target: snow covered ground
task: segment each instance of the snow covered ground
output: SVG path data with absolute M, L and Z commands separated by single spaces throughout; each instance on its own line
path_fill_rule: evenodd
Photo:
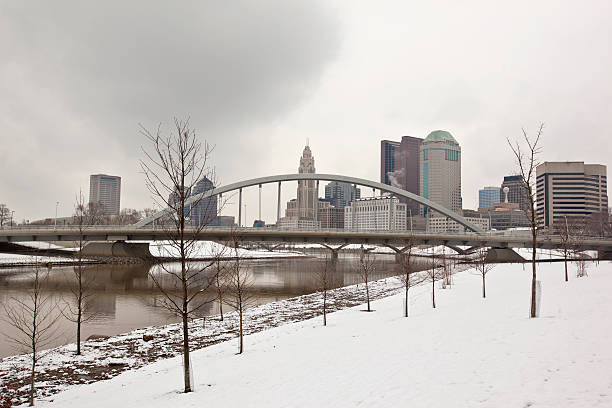
M 14 266 L 25 265 L 45 264 L 50 263 L 56 264 L 67 263 L 73 263 L 74 259 L 70 258 L 56 257 L 40 256 L 17 254 L 0 253 L 0 265 L 9 266 L 16 265 Z
M 230 258 L 236 255 L 233 249 L 224 245 L 210 241 L 199 241 L 195 243 L 193 248 L 189 250 L 188 258 L 210 258 L 218 256 L 222 258 Z M 238 248 L 238 256 L 245 258 L 289 257 L 304 256 L 301 252 L 295 251 L 273 250 L 275 251 L 259 250 L 253 250 Z M 149 249 L 151 254 L 156 257 L 179 257 L 180 255 L 176 247 L 172 246 L 166 241 L 155 241 L 150 243 Z M 133 242 L 149 242 L 147 241 L 130 241 Z
M 499 265 L 487 275 L 487 299 L 481 299 L 481 277 L 467 271 L 456 275 L 451 289 L 437 290 L 437 309 L 431 309 L 430 284 L 411 289 L 410 318 L 402 318 L 402 295 L 395 295 L 373 302 L 375 312 L 365 313 L 360 306 L 328 315 L 328 327 L 322 327 L 320 317 L 267 330 L 245 337 L 245 354 L 236 355 L 237 345 L 234 339 L 192 353 L 195 375 L 195 392 L 183 395 L 180 357 L 163 360 L 105 381 L 72 387 L 52 397 L 53 401 L 38 401 L 37 406 L 72 407 L 170 407 L 232 406 L 301 407 L 324 406 L 344 407 L 363 406 L 460 407 L 612 407 L 612 319 L 608 316 L 612 306 L 612 265 L 607 262 L 587 267 L 590 276 L 563 282 L 563 264 L 542 264 L 538 269 L 543 288 L 541 318 L 528 319 L 530 276 L 530 265 Z

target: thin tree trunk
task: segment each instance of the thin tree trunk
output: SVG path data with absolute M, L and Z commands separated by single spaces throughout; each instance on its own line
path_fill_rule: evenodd
M 564 251 L 564 258 L 565 276 L 565 282 L 568 282 L 568 275 L 567 258 L 567 251 Z
M 435 278 L 432 278 L 432 307 L 435 308 L 436 308 L 435 297 Z M 434 272 L 435 274 L 435 271 Z
M 536 298 L 535 300 L 536 292 L 536 234 L 535 229 L 533 226 L 532 235 L 532 272 L 531 295 L 531 304 L 530 317 L 535 319 L 536 315 Z M 532 218 L 533 218 L 532 222 L 535 223 L 535 218 L 532 210 Z
M 324 291 L 323 298 L 323 321 L 325 327 L 326 325 L 326 291 Z
M 365 286 L 366 284 L 366 289 L 367 307 L 367 311 L 369 312 L 371 311 L 370 306 L 369 289 L 367 277 L 366 276 Z
M 185 388 L 184 392 L 187 393 L 191 392 L 190 375 L 190 361 L 189 356 L 190 352 L 189 349 L 188 326 L 188 319 L 186 314 L 184 313 L 182 317 L 183 331 L 183 342 L 184 374 L 184 378 Z
M 76 355 L 81 355 L 81 333 L 82 311 L 82 299 L 83 295 L 82 280 L 81 257 L 79 254 L 78 279 L 78 289 L 79 291 L 77 301 L 77 329 L 76 338 L 77 346 Z
M 485 298 L 486 298 L 486 291 L 485 278 L 485 274 L 483 274 L 482 277 L 482 297 Z
M 34 351 L 33 353 L 31 373 L 30 389 L 29 402 L 29 406 L 34 406 L 35 381 L 35 377 L 36 359 L 36 352 Z
M 243 350 L 243 316 L 242 305 L 240 305 L 239 310 L 239 329 L 240 337 L 239 354 L 242 354 Z
M 217 285 L 218 294 L 219 308 L 220 317 L 220 321 L 223 321 L 223 307 L 222 309 L 223 300 L 222 291 L 220 286 L 219 277 L 219 271 L 217 271 L 216 281 Z
M 409 293 L 409 288 L 408 284 L 406 284 L 405 289 L 405 317 L 408 317 L 408 303 L 409 297 L 408 299 Z M 408 280 L 409 279 L 409 275 L 406 275 L 406 279 Z

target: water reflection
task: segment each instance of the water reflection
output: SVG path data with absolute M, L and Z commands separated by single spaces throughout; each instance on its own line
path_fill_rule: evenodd
M 85 317 L 90 320 L 82 326 L 82 339 L 94 335 L 112 335 L 147 326 L 167 324 L 178 321 L 177 317 L 161 306 L 164 300 L 149 273 L 159 277 L 158 281 L 165 290 L 172 291 L 177 288 L 177 281 L 163 269 L 180 268 L 180 264 L 156 266 L 137 264 L 133 265 L 91 265 L 84 267 L 84 277 L 90 295 L 85 303 Z M 316 273 L 321 268 L 324 261 L 318 258 L 242 261 L 251 277 L 254 305 L 261 304 L 314 292 L 317 288 Z M 5 312 L 2 306 L 15 299 L 26 300 L 32 279 L 33 271 L 26 269 L 0 270 L 0 332 L 10 335 L 17 335 L 16 330 L 5 322 Z M 49 270 L 45 288 L 58 308 L 73 302 L 75 286 L 74 267 L 60 267 Z M 362 282 L 359 273 L 359 258 L 341 256 L 336 265 L 332 280 L 332 287 L 339 287 Z M 393 275 L 396 267 L 393 257 L 378 257 L 375 272 L 371 274 L 371 281 Z M 63 333 L 52 346 L 74 342 L 74 324 L 62 318 L 58 332 Z M 218 314 L 219 304 L 211 300 L 215 297 L 214 288 L 210 288 L 202 299 L 205 303 L 198 312 L 203 316 Z M 13 348 L 5 336 L 0 336 L 0 357 L 22 352 Z M 197 275 L 202 282 L 214 275 L 214 268 L 209 268 Z M 224 312 L 230 309 L 224 305 Z

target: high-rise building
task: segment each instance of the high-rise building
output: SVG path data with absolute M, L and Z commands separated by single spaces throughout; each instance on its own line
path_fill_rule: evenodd
M 586 164 L 582 162 L 544 162 L 536 168 L 537 205 L 536 214 L 538 227 L 552 227 L 557 223 L 571 217 L 584 219 L 591 214 L 607 211 L 608 207 L 606 166 L 597 164 Z
M 318 195 L 315 180 L 298 180 L 297 199 L 297 204 L 298 218 L 314 219 L 315 215 L 315 207 L 318 201 Z M 301 173 L 315 173 L 315 161 L 309 146 L 307 145 L 304 149 L 300 161 L 298 172 Z
M 515 203 L 519 204 L 519 208 L 523 211 L 529 211 L 529 200 L 527 191 L 520 175 L 512 175 L 510 176 L 505 176 L 500 191 L 504 191 L 504 188 L 508 187 L 507 200 L 508 203 Z M 501 201 L 505 201 L 506 195 L 504 196 Z
M 344 183 L 340 182 L 332 181 L 325 186 L 325 200 L 329 202 L 334 207 L 342 208 L 348 205 L 356 199 L 360 198 L 361 193 L 360 189 L 353 185 L 349 183 Z
M 495 203 L 500 203 L 500 187 L 485 187 L 479 190 L 479 208 L 484 208 L 491 207 Z
M 344 209 L 344 225 L 345 229 L 356 230 L 362 230 L 405 231 L 407 226 L 406 205 L 400 202 L 398 198 L 390 196 L 382 196 L 378 197 L 373 197 L 357 199 Z
M 448 131 L 437 130 L 430 133 L 422 142 L 420 148 L 420 195 L 459 214 L 462 208 L 461 185 L 461 147 Z M 421 214 L 429 217 L 430 209 L 421 205 Z
M 102 212 L 106 215 L 119 215 L 120 211 L 121 179 L 121 177 L 101 174 L 90 175 L 90 186 L 89 203 L 99 203 L 102 207 Z
M 192 224 L 197 226 L 210 225 L 217 225 L 217 217 L 218 197 L 216 196 L 200 199 L 196 204 L 191 205 L 190 215 Z M 196 183 L 192 191 L 192 195 L 204 193 L 215 188 L 214 184 L 206 176 Z
M 402 136 L 401 142 L 397 142 L 386 140 L 381 141 L 381 158 L 380 181 L 381 183 L 394 186 L 418 195 L 420 193 L 419 188 L 420 171 L 419 162 L 419 148 L 424 139 L 410 136 Z M 403 197 L 399 201 L 407 205 L 407 208 L 412 210 L 416 214 L 419 208 L 418 203 Z
M 315 228 L 318 224 L 315 220 L 315 207 L 318 203 L 317 180 L 298 180 L 297 199 L 290 200 L 287 204 L 285 216 L 280 219 L 278 223 L 278 227 L 289 228 Z M 298 173 L 315 173 L 315 164 L 313 155 L 308 144 L 304 149 L 300 161 Z

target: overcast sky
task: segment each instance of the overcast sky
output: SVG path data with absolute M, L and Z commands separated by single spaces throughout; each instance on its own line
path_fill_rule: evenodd
M 379 180 L 380 139 L 400 140 L 402 135 L 422 137 L 439 128 L 451 132 L 462 147 L 462 192 L 465 208 L 477 207 L 477 190 L 486 185 L 500 185 L 503 177 L 516 169 L 506 138 L 520 138 L 522 126 L 533 133 L 541 122 L 545 123 L 542 160 L 575 160 L 610 165 L 612 117 L 612 1 L 447 1 L 273 1 L 107 2 L 0 0 L 0 201 L 15 210 L 17 220 L 53 217 L 58 200 L 60 216 L 71 215 L 79 188 L 89 194 L 89 174 L 102 173 L 122 176 L 122 207 L 143 208 L 152 204 L 138 167 L 144 138 L 138 133 L 138 123 L 153 129 L 159 122 L 168 124 L 174 116 L 189 117 L 200 138 L 216 146 L 211 159 L 221 185 L 258 176 L 296 172 L 302 150 L 308 138 L 318 171 Z M 276 221 L 275 185 L 264 188 L 263 219 Z M 257 188 L 245 194 L 249 221 L 257 215 Z M 296 185 L 285 186 L 283 201 L 295 196 Z M 237 206 L 230 203 L 223 212 L 234 214 Z

